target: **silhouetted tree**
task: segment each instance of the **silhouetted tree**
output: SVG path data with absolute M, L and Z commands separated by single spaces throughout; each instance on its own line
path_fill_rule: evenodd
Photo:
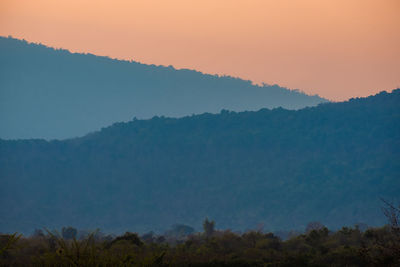
M 125 240 L 131 243 L 140 247 L 144 245 L 137 234 L 137 233 L 126 232 L 123 236 L 119 236 L 117 237 L 106 245 L 107 248 L 110 248 L 112 245 L 121 240 Z
M 398 236 L 400 236 L 400 205 L 397 207 L 392 203 L 385 200 L 381 198 L 381 200 L 385 205 L 386 206 L 382 208 L 384 214 L 387 218 L 390 226 L 393 232 Z
M 209 221 L 208 218 L 206 218 L 203 223 L 203 226 L 204 232 L 206 236 L 207 237 L 211 236 L 214 233 L 215 229 L 215 222 L 213 221 Z
M 326 227 L 321 223 L 316 221 L 312 222 L 311 222 L 307 224 L 305 231 L 307 233 L 309 233 L 314 230 L 321 230 Z

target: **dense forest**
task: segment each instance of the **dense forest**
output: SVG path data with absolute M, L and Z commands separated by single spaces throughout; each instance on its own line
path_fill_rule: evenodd
M 217 114 L 203 114 L 177 118 L 154 117 L 148 120 L 135 119 L 126 123 L 118 123 L 83 137 L 61 141 L 29 140 L 0 140 L 0 231 L 9 233 L 15 231 L 29 233 L 36 228 L 59 228 L 64 225 L 72 225 L 81 229 L 94 229 L 98 227 L 108 232 L 121 233 L 130 229 L 143 233 L 151 230 L 163 231 L 174 224 L 185 224 L 201 230 L 200 222 L 206 217 L 213 218 L 222 229 L 247 230 L 261 224 L 268 230 L 303 229 L 309 221 L 319 221 L 333 230 L 357 223 L 379 226 L 385 223 L 381 210 L 380 197 L 393 201 L 400 195 L 400 89 L 389 93 L 383 92 L 374 96 L 337 103 L 327 103 L 299 110 L 263 109 L 256 112 L 233 112 L 224 110 Z
M 66 50 L 52 48 L 12 38 L 0 37 L 0 138 L 6 139 L 31 138 L 60 139 L 81 136 L 116 122 L 129 121 L 134 117 L 145 119 L 158 115 L 177 117 L 208 112 L 217 113 L 222 109 L 236 111 L 257 110 L 261 108 L 272 108 L 280 106 L 290 109 L 296 109 L 328 101 L 317 96 L 310 96 L 295 90 L 290 90 L 274 85 L 257 86 L 248 81 L 227 76 L 210 75 L 187 69 L 176 70 L 172 67 L 148 65 L 133 61 L 124 61 L 87 54 L 70 53 Z

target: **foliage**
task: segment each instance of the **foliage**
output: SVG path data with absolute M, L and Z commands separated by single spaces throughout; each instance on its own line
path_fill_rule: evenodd
M 8 235 L 4 235 L 0 236 L 0 239 L 3 244 L 0 247 L 0 256 L 6 255 L 8 250 L 9 250 L 15 245 L 22 235 L 17 235 L 17 233 L 13 233 L 15 234 Z
M 206 236 L 207 237 L 208 237 L 212 236 L 215 230 L 214 227 L 215 229 L 215 222 L 213 221 L 209 221 L 208 218 L 206 218 L 203 223 L 203 226 L 204 232 Z
M 381 199 L 382 201 L 385 205 L 385 207 L 383 207 L 383 212 L 386 217 L 388 220 L 394 234 L 398 236 L 400 239 L 400 204 L 397 208 L 394 204 L 387 201 L 383 199 Z
M 8 248 L 8 254 L 0 256 L 0 266 L 390 266 L 399 266 L 400 262 L 400 243 L 389 226 L 378 228 L 370 228 L 362 233 L 357 227 L 353 228 L 345 227 L 335 232 L 325 228 L 314 230 L 291 238 L 287 240 L 282 240 L 273 234 L 256 231 L 251 231 L 240 234 L 229 231 L 219 231 L 215 230 L 211 236 L 204 233 L 194 233 L 181 243 L 171 244 L 140 240 L 137 234 L 128 232 L 109 241 L 105 239 L 96 239 L 94 233 L 81 240 L 65 240 L 49 231 L 43 236 L 34 235 L 17 239 L 15 245 Z M 52 240 L 56 241 L 55 247 Z

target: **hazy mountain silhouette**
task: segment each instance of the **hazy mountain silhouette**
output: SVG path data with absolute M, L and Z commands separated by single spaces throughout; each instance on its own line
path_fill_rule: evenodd
M 266 229 L 302 228 L 310 221 L 319 221 L 332 228 L 359 222 L 375 225 L 385 223 L 379 198 L 394 199 L 400 193 L 400 89 L 391 92 L 340 103 L 329 103 L 299 110 L 263 109 L 257 112 L 236 112 L 222 111 L 219 115 L 203 114 L 176 119 L 155 117 L 149 120 L 134 120 L 127 123 L 118 123 L 85 137 L 61 141 L 28 140 L 10 141 L 0 140 L 0 231 L 29 231 L 40 226 L 57 227 L 71 225 L 81 228 L 101 228 L 114 231 L 133 229 L 137 231 L 164 229 L 175 223 L 183 223 L 197 227 L 206 216 L 215 220 L 220 228 L 245 229 L 264 222 Z
M 167 67 L 141 64 L 136 62 L 123 61 L 87 54 L 73 54 L 65 50 L 55 49 L 11 38 L 0 37 L 0 138 L 12 139 L 21 138 L 33 138 L 60 139 L 81 136 L 118 121 L 128 121 L 134 118 L 150 118 L 156 115 L 176 117 L 207 112 L 218 113 L 222 108 L 235 111 L 256 110 L 263 108 L 272 108 L 280 106 L 290 109 L 297 109 L 327 101 L 317 96 L 309 96 L 297 91 L 292 91 L 276 86 L 255 86 L 251 82 L 235 78 L 210 75 L 191 70 L 176 70 L 172 67 Z

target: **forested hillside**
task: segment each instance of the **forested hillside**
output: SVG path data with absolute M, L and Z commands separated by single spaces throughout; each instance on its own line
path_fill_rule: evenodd
M 210 75 L 188 69 L 176 70 L 171 66 L 167 67 L 143 64 L 133 61 L 124 61 L 87 54 L 79 54 L 60 49 L 56 49 L 11 38 L 0 37 L 0 138 L 9 139 L 43 138 L 48 139 L 61 139 L 82 136 L 116 122 L 129 121 L 135 117 L 145 119 L 158 115 L 177 117 L 207 112 L 218 113 L 222 109 L 237 111 L 256 110 L 263 108 L 272 108 L 281 106 L 290 109 L 296 109 L 315 105 L 327 101 L 317 96 L 309 96 L 298 91 L 290 90 L 277 86 L 257 86 L 248 81 L 226 76 Z
M 280 108 L 238 113 L 226 111 L 216 114 L 195 115 L 178 119 L 161 117 L 116 124 L 80 138 L 57 141 L 34 140 L 0 141 L 0 231 L 28 231 L 45 226 L 50 228 L 68 225 L 91 229 L 99 228 L 115 232 L 131 229 L 142 231 L 165 229 L 178 222 L 200 228 L 198 224 L 206 217 L 212 218 L 220 228 L 243 229 L 253 228 L 262 223 L 267 230 L 290 229 L 302 229 L 310 221 L 318 221 L 332 228 L 363 222 L 373 226 L 385 223 L 379 198 L 395 200 L 400 191 L 400 89 L 389 93 L 383 92 L 374 96 L 337 103 L 328 103 L 295 111 Z

